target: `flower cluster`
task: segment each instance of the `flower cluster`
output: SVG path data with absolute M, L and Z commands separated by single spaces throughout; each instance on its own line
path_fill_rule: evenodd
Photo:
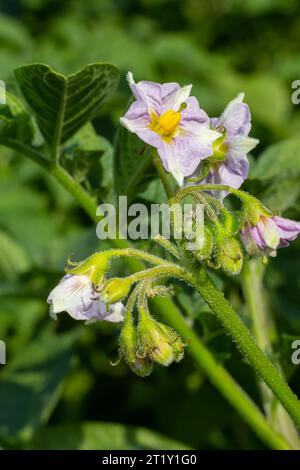
M 172 174 L 179 186 L 174 191 L 170 190 L 172 202 L 181 203 L 186 196 L 191 196 L 195 202 L 203 204 L 206 215 L 202 243 L 191 256 L 182 251 L 188 251 L 194 236 L 199 242 L 200 237 L 194 229 L 195 222 L 194 209 L 190 211 L 187 221 L 191 229 L 177 246 L 162 237 L 154 239 L 176 259 L 176 263 L 133 248 L 109 250 L 94 254 L 81 263 L 69 263 L 66 274 L 49 295 L 50 314 L 55 320 L 58 313 L 65 311 L 76 320 L 83 320 L 87 323 L 102 320 L 114 323 L 122 322 L 119 344 L 119 355 L 137 375 L 144 377 L 151 373 L 154 363 L 167 366 L 182 359 L 186 345 L 181 337 L 172 328 L 155 320 L 149 312 L 148 299 L 158 295 L 168 295 L 172 292 L 169 286 L 159 284 L 161 278 L 174 277 L 193 285 L 193 275 L 197 277 L 200 263 L 214 269 L 221 269 L 229 275 L 239 274 L 246 256 L 276 256 L 278 248 L 285 247 L 300 234 L 300 223 L 275 215 L 253 196 L 239 189 L 249 173 L 247 154 L 258 144 L 258 140 L 249 136 L 251 125 L 251 114 L 242 92 L 227 105 L 220 117 L 210 119 L 195 97 L 191 96 L 191 85 L 181 87 L 176 83 L 161 84 L 145 81 L 136 83 L 129 72 L 128 81 L 135 99 L 121 120 L 122 124 L 147 144 L 154 148 L 156 162 L 164 184 L 169 185 L 164 171 Z M 155 265 L 125 277 L 106 278 L 112 259 L 122 256 L 139 256 L 144 262 Z M 242 206 L 239 211 L 231 211 L 224 203 L 224 199 L 229 193 L 239 198 Z M 133 315 L 136 309 L 138 316 Z
M 175 83 L 161 84 L 147 81 L 135 82 L 131 73 L 128 73 L 128 82 L 135 99 L 124 116 L 120 120 L 123 125 L 145 142 L 156 149 L 165 170 L 173 175 L 180 187 L 197 183 L 207 187 L 207 194 L 210 194 L 220 202 L 228 195 L 228 191 L 221 186 L 227 186 L 234 189 L 239 189 L 248 176 L 249 164 L 247 155 L 260 141 L 249 136 L 251 128 L 251 115 L 249 107 L 244 101 L 244 93 L 239 93 L 226 107 L 219 117 L 210 119 L 195 97 L 190 96 L 192 85 L 181 87 Z M 246 252 L 251 255 L 276 256 L 276 249 L 288 246 L 288 242 L 295 239 L 300 232 L 300 223 L 271 214 L 268 210 L 257 204 L 254 197 L 252 206 L 257 208 L 255 220 L 249 220 L 246 213 L 240 232 L 240 237 Z M 211 231 L 206 229 L 206 256 L 199 250 L 198 259 L 210 259 L 214 256 L 217 260 L 217 265 L 234 274 L 238 273 L 242 266 L 242 255 L 239 245 L 231 239 L 223 239 L 224 244 L 220 243 L 220 236 L 214 255 Z M 251 214 L 255 210 L 251 207 Z M 214 187 L 220 186 L 219 190 Z

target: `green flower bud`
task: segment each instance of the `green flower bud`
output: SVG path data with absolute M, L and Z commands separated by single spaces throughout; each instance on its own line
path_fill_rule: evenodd
M 66 269 L 67 274 L 78 275 L 82 274 L 87 275 L 90 279 L 92 284 L 96 286 L 100 286 L 103 282 L 107 272 L 109 268 L 109 258 L 106 252 L 101 253 L 95 253 L 86 259 L 70 269 Z
M 257 225 L 261 216 L 272 217 L 273 213 L 268 209 L 264 207 L 260 200 L 249 194 L 244 192 L 240 191 L 238 197 L 242 200 L 243 204 L 242 215 L 242 219 L 244 224 L 248 224 L 252 227 Z
M 119 340 L 119 353 L 120 355 L 128 365 L 134 373 L 141 377 L 145 377 L 150 375 L 152 371 L 153 367 L 153 363 L 151 359 L 147 356 L 141 354 L 140 348 L 140 344 L 137 332 L 134 326 L 131 312 L 127 312 L 124 321 Z
M 123 300 L 129 293 L 132 285 L 132 281 L 127 278 L 110 278 L 105 284 L 101 292 L 101 300 L 105 303 L 112 304 Z
M 197 259 L 201 262 L 210 259 L 214 246 L 214 237 L 210 229 L 206 226 L 205 225 L 204 232 L 204 242 L 202 247 L 195 252 Z
M 178 362 L 183 358 L 185 345 L 177 333 L 169 327 L 155 320 L 144 310 L 140 308 L 140 320 L 137 328 L 140 344 L 144 354 L 152 360 L 164 366 L 168 366 L 173 362 Z
M 217 255 L 217 263 L 227 274 L 231 275 L 235 275 L 239 274 L 242 268 L 243 262 L 243 252 L 240 244 L 238 240 L 232 237 L 228 238 L 223 238 L 218 241 L 216 257 Z

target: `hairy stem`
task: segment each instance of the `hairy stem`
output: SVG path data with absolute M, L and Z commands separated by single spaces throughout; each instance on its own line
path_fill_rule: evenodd
M 171 299 L 157 299 L 151 300 L 151 303 L 156 311 L 159 312 L 163 319 L 185 338 L 189 339 L 190 343 L 187 349 L 197 363 L 206 374 L 210 381 L 212 383 L 252 429 L 257 436 L 271 448 L 284 450 L 292 449 L 282 436 L 273 430 L 271 425 L 266 420 L 256 405 L 220 363 L 219 364 L 211 353 L 201 341 L 191 327 L 189 327 L 181 313 L 173 303 Z
M 285 408 L 300 429 L 300 403 L 297 397 L 292 391 L 282 375 L 271 360 L 265 355 L 257 344 L 254 338 L 235 311 L 231 304 L 225 298 L 222 292 L 217 289 L 203 268 L 201 268 L 198 274 L 195 270 L 195 273 L 192 284 L 210 307 L 227 332 L 235 342 L 238 348 L 248 361 L 253 368 L 267 384 Z M 187 281 L 191 283 L 191 275 Z
M 155 152 L 153 158 L 153 163 L 163 184 L 166 194 L 168 198 L 172 197 L 173 193 L 170 185 L 168 179 L 167 175 L 164 169 L 160 159 L 157 152 Z
M 267 355 L 274 356 L 273 345 L 278 339 L 275 325 L 267 306 L 267 302 L 264 293 L 263 281 L 264 267 L 260 259 L 253 259 L 245 262 L 242 273 L 242 286 L 248 310 L 248 313 L 252 323 L 252 330 L 259 346 Z M 271 391 L 264 382 L 260 381 L 259 384 L 261 391 L 263 405 L 270 424 L 288 440 L 294 448 L 299 448 L 300 444 L 298 434 L 290 417 Z M 280 365 L 277 361 L 274 361 L 279 370 L 281 370 Z

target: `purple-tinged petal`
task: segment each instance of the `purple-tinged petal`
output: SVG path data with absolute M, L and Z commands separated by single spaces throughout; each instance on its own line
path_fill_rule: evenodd
M 150 119 L 147 117 L 142 117 L 138 119 L 133 119 L 131 120 L 127 118 L 127 112 L 124 117 L 120 118 L 121 124 L 130 131 L 136 134 L 141 140 L 150 145 L 157 148 L 161 141 L 161 136 L 159 135 L 150 128 Z
M 217 139 L 221 137 L 220 133 L 210 128 L 208 125 L 199 123 L 198 121 L 194 120 L 183 119 L 180 123 L 178 137 L 176 136 L 174 140 L 188 140 L 191 147 L 199 153 L 199 158 L 198 165 L 201 160 L 208 157 L 212 155 L 213 151 L 213 144 Z
M 102 320 L 111 322 L 115 323 L 120 322 L 124 320 L 125 308 L 121 302 L 113 304 L 108 307 L 100 300 L 98 300 L 93 302 L 89 309 L 84 313 L 84 318 L 85 316 L 86 323 L 93 323 L 97 321 Z
M 131 71 L 127 75 L 127 79 L 130 87 L 133 94 L 137 100 L 146 103 L 147 107 L 149 113 L 153 112 L 158 115 L 161 111 L 161 85 L 155 82 L 143 81 L 136 83 L 133 78 Z
M 89 309 L 92 303 L 95 293 L 89 277 L 83 274 L 81 275 L 68 275 L 64 276 L 58 285 L 53 289 L 48 297 L 47 302 L 51 305 L 50 310 L 51 316 L 56 319 L 56 314 L 65 311 L 76 320 L 85 319 L 82 313 Z
M 291 241 L 296 239 L 300 232 L 300 223 L 292 220 L 281 217 L 276 216 L 272 218 L 276 225 L 279 235 L 283 242 L 284 241 Z
M 249 168 L 249 164 L 247 158 L 242 155 L 238 157 L 234 158 L 229 154 L 224 162 L 222 162 L 218 165 L 207 176 L 207 177 L 202 180 L 201 183 L 206 184 L 213 184 L 226 185 L 236 189 L 240 188 L 244 181 L 247 177 Z M 228 195 L 228 191 L 210 191 L 210 193 L 216 198 L 221 201 Z
M 242 135 L 246 135 L 250 132 L 251 126 L 251 115 L 250 110 L 247 104 L 243 102 L 244 97 L 244 93 L 239 93 L 236 98 L 229 102 L 222 114 L 220 118 L 219 124 L 225 128 L 229 134 L 234 135 L 240 134 Z
M 111 305 L 110 304 L 107 315 L 102 319 L 104 320 L 115 323 L 124 321 L 125 312 L 126 310 L 124 306 L 121 302 L 117 302 L 117 303 Z
M 261 217 L 256 227 L 261 236 L 261 237 L 264 241 L 266 246 L 274 250 L 278 247 L 280 240 L 280 238 L 278 233 L 276 223 L 272 220 L 274 219 L 265 217 Z
M 242 135 L 236 135 L 231 137 L 228 137 L 228 151 L 232 156 L 233 157 L 238 157 L 241 155 L 246 155 L 258 145 L 259 141 L 258 139 L 257 139 Z
M 245 226 L 241 232 L 241 239 L 244 245 L 247 252 L 251 255 L 257 255 L 261 253 L 261 251 L 264 247 L 263 241 L 261 240 L 260 236 L 257 232 L 257 230 L 255 230 L 248 225 L 250 224 L 245 224 Z
M 201 108 L 198 101 L 194 96 L 190 97 L 186 100 L 186 108 L 182 110 L 181 115 L 181 123 L 188 123 L 189 121 L 193 121 L 197 122 L 201 124 L 206 124 L 208 128 L 210 122 L 209 118 L 206 112 Z
M 183 103 L 186 103 L 189 97 L 191 91 L 192 85 L 188 85 L 183 87 L 179 87 L 176 91 L 168 96 L 169 97 L 162 98 L 163 105 L 162 107 L 162 111 L 172 110 L 176 112 L 178 111 Z

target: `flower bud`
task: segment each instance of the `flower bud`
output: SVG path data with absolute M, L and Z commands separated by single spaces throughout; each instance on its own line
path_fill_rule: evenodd
M 244 193 L 243 196 L 243 208 L 242 212 L 244 223 L 249 225 L 253 227 L 257 225 L 261 217 L 272 217 L 272 212 L 265 207 L 263 205 L 258 199 L 251 195 Z
M 115 303 L 121 301 L 128 295 L 131 288 L 132 282 L 127 278 L 112 278 L 107 281 L 102 290 L 100 296 L 102 301 L 109 304 Z
M 205 225 L 204 232 L 204 242 L 202 247 L 195 252 L 197 259 L 201 262 L 210 259 L 214 246 L 214 238 L 212 233 L 210 229 L 206 226 Z
M 100 286 L 103 282 L 106 274 L 109 268 L 109 258 L 106 251 L 101 253 L 95 253 L 89 257 L 85 260 L 79 263 L 74 267 L 70 269 L 66 269 L 67 274 L 73 274 L 79 275 L 83 274 L 89 276 L 91 283 L 96 286 Z
M 185 345 L 177 333 L 169 327 L 155 320 L 144 310 L 140 308 L 140 318 L 137 330 L 141 346 L 141 348 L 145 351 L 146 357 L 148 357 L 152 360 L 164 366 L 168 366 L 173 362 L 178 362 L 183 358 Z
M 119 353 L 120 355 L 128 365 L 134 373 L 141 377 L 145 377 L 151 374 L 153 367 L 153 363 L 151 359 L 147 356 L 141 354 L 140 348 L 140 344 L 138 336 L 136 329 L 133 324 L 132 313 L 127 311 L 125 318 L 123 327 L 121 331 L 119 342 Z
M 228 238 L 223 238 L 218 241 L 217 252 L 217 263 L 227 274 L 231 275 L 235 275 L 239 274 L 242 268 L 243 262 L 243 252 L 240 244 L 238 240 L 232 237 Z

